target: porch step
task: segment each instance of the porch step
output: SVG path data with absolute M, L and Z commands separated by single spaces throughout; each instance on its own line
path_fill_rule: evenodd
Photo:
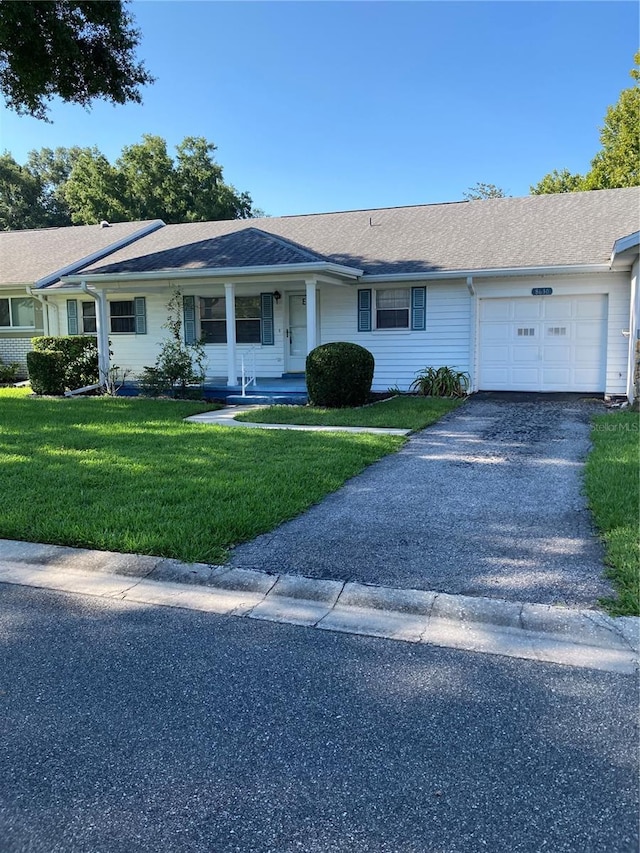
M 225 401 L 230 405 L 304 405 L 307 401 L 307 395 L 303 393 L 277 394 L 266 394 L 248 394 L 247 396 L 237 395 L 228 395 Z

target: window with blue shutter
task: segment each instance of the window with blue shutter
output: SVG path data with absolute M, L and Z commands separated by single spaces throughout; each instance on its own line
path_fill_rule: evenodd
M 426 328 L 426 286 L 420 287 L 412 287 L 411 292 L 411 329 L 424 331 Z
M 274 332 L 274 318 L 273 293 L 263 293 L 260 295 L 261 305 L 261 344 L 269 346 L 274 345 L 275 341 Z
M 73 299 L 67 299 L 67 330 L 69 335 L 78 335 L 78 313 L 77 300 Z
M 183 296 L 183 319 L 185 343 L 189 345 L 196 343 L 196 328 L 195 305 L 195 296 Z
M 146 308 L 146 297 L 136 297 L 134 301 L 135 334 L 147 334 Z
M 371 289 L 358 290 L 358 327 L 358 332 L 371 331 L 372 321 L 372 293 Z

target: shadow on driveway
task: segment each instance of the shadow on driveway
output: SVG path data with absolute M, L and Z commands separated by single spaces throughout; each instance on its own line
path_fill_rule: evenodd
M 583 462 L 589 449 L 590 416 L 604 409 L 601 400 L 573 395 L 526 395 L 484 394 L 471 397 L 465 405 L 411 438 L 399 453 L 382 459 L 300 517 L 232 551 L 232 566 L 302 574 L 308 576 L 483 596 L 584 607 L 613 592 L 603 576 L 602 548 L 594 531 L 582 488 Z

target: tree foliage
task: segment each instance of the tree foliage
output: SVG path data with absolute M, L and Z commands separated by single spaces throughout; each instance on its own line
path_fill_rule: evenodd
M 640 51 L 634 56 L 635 68 L 629 73 L 635 82 L 633 86 L 623 90 L 616 104 L 608 108 L 600 134 L 601 150 L 597 152 L 591 163 L 591 168 L 585 175 L 573 174 L 566 169 L 559 171 L 555 170 L 542 178 L 540 182 L 530 188 L 532 194 L 539 194 L 636 186 L 640 183 Z
M 478 182 L 473 186 L 468 188 L 467 192 L 463 192 L 463 198 L 468 201 L 507 197 L 507 195 L 503 189 L 491 183 Z
M 48 2 L 0 2 L 0 86 L 7 105 L 19 113 L 47 120 L 48 109 L 47 102 L 57 95 L 64 101 L 87 106 L 95 99 L 103 99 L 118 104 L 141 101 L 140 87 L 154 81 L 142 63 L 136 61 L 135 52 L 141 37 L 123 3 L 106 0 L 81 2 L 66 0 L 48 0 Z
M 222 166 L 215 160 L 216 145 L 201 137 L 186 137 L 176 148 L 175 159 L 168 153 L 166 141 L 158 136 L 144 135 L 141 142 L 125 147 L 113 165 L 97 148 L 46 148 L 30 152 L 23 167 L 7 153 L 0 158 L 0 230 L 98 223 L 103 220 L 114 222 L 160 218 L 169 223 L 245 218 L 259 214 L 253 210 L 251 196 L 224 182 Z

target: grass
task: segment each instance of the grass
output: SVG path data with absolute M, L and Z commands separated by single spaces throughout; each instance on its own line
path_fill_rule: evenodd
M 238 415 L 235 420 L 248 422 L 311 425 L 381 427 L 418 430 L 432 424 L 445 414 L 460 405 L 460 400 L 406 396 L 400 396 L 367 406 L 355 408 L 337 409 L 316 408 L 307 406 L 273 406 Z
M 185 416 L 210 408 L 203 403 L 102 397 L 79 399 L 33 398 L 26 389 L 0 389 L 0 492 L 3 496 L 0 518 L 0 537 L 172 557 L 187 561 L 222 563 L 229 547 L 252 538 L 297 515 L 381 457 L 398 449 L 405 439 L 386 435 L 299 432 L 229 428 L 182 422 Z
M 640 550 L 639 535 L 640 501 L 639 497 L 640 447 L 640 419 L 637 413 L 619 412 L 594 417 L 592 435 L 593 449 L 586 462 L 585 486 L 590 506 L 606 547 L 607 576 L 612 579 L 618 598 L 602 602 L 613 615 L 640 615 Z

